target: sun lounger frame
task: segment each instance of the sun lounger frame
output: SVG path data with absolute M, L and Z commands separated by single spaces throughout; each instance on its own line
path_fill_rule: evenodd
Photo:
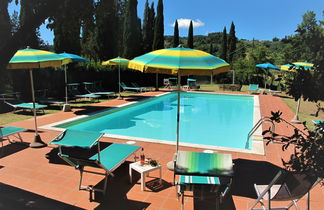
M 21 106 L 23 105 L 17 104 L 12 104 L 6 101 L 4 101 L 4 103 L 14 108 L 13 112 L 14 110 L 14 112 L 18 110 L 19 109 L 28 110 L 32 111 L 33 109 L 33 107 Z M 45 114 L 44 108 L 48 107 L 45 105 L 36 104 L 35 107 L 36 111 L 38 110 L 42 110 L 43 114 Z M 39 107 L 36 106 L 39 105 Z M 20 103 L 23 104 L 25 103 Z
M 11 140 L 10 140 L 9 136 L 14 136 L 20 140 L 20 142 L 23 142 L 23 140 L 20 134 L 20 132 L 23 132 L 27 130 L 26 128 L 22 128 L 18 127 L 9 126 L 7 127 L 0 127 L 0 138 L 2 150 L 2 154 L 3 156 L 4 148 L 3 142 L 6 140 L 11 143 L 15 143 L 15 141 Z M 16 130 L 8 133 L 7 134 L 3 134 L 3 129 L 7 129 L 9 128 L 17 128 Z
M 126 86 L 126 84 L 122 82 L 119 83 L 120 87 L 124 90 L 122 91 L 127 91 L 127 90 L 131 91 L 142 92 L 144 91 L 144 88 L 140 87 L 132 87 Z
M 109 175 L 114 177 L 113 171 L 126 161 L 131 155 L 134 155 L 134 159 L 136 162 L 136 152 L 141 148 L 140 146 L 130 145 L 124 144 L 129 147 L 134 147 L 134 150 L 128 154 L 127 154 L 115 164 L 112 168 L 108 169 L 101 161 L 100 154 L 106 152 L 104 151 L 112 150 L 113 147 L 117 147 L 119 145 L 123 145 L 123 144 L 113 143 L 102 151 L 101 152 L 99 140 L 103 135 L 102 133 L 97 139 L 93 141 L 91 145 L 82 148 L 90 148 L 97 145 L 97 153 L 88 159 L 86 159 L 75 157 L 70 157 L 69 155 L 63 154 L 62 147 L 72 147 L 74 146 L 59 145 L 59 151 L 58 156 L 70 165 L 80 172 L 80 177 L 78 189 L 88 191 L 90 192 L 90 201 L 92 198 L 92 192 L 95 191 L 101 192 L 105 195 Z M 96 188 L 92 185 L 82 185 L 83 173 L 90 173 L 105 176 L 104 184 L 104 188 Z M 99 172 L 86 169 L 86 167 L 93 168 L 99 168 L 104 170 L 104 172 Z M 53 141 L 57 141 L 63 136 L 66 130 L 55 137 Z

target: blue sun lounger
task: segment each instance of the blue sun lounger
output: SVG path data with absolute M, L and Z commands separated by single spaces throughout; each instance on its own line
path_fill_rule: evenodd
M 81 94 L 79 90 L 78 89 L 79 83 L 70 83 L 66 85 L 68 86 L 68 92 L 70 96 L 71 97 L 72 97 L 76 100 L 78 98 L 86 98 L 90 100 L 92 99 L 93 100 L 97 99 L 99 102 L 100 95 L 90 94 Z
M 32 111 L 33 109 L 33 103 L 25 103 L 13 104 L 6 101 L 3 102 L 10 106 L 14 108 L 14 112 L 15 111 L 19 109 L 25 109 L 23 110 L 27 109 Z M 44 108 L 48 107 L 45 105 L 35 104 L 35 108 L 37 112 L 37 110 L 42 110 L 44 114 Z
M 0 127 L 0 141 L 3 148 L 3 143 L 6 139 L 7 140 L 11 143 L 14 143 L 15 141 L 9 139 L 9 136 L 13 136 L 18 135 L 15 137 L 19 138 L 19 139 L 22 143 L 23 141 L 20 135 L 20 132 L 26 131 L 28 129 L 19 127 L 7 126 L 9 127 Z M 3 153 L 3 150 L 2 151 Z
M 124 84 L 126 83 L 120 82 L 119 84 L 124 91 L 128 91 L 127 90 L 131 91 L 135 91 L 140 92 L 144 91 L 144 88 L 140 87 L 129 87 Z
M 80 175 L 79 190 L 85 190 L 90 192 L 90 198 L 92 198 L 91 193 L 96 190 L 105 194 L 109 175 L 114 177 L 113 171 L 119 167 L 123 163 L 133 154 L 135 154 L 141 148 L 141 146 L 113 143 L 101 151 L 99 141 L 103 134 L 101 133 L 75 130 L 67 129 L 54 138 L 50 143 L 59 146 L 59 151 L 58 155 L 65 161 L 76 169 L 80 171 Z M 82 178 L 84 173 L 91 173 L 105 176 L 104 187 L 102 188 L 96 188 L 91 185 L 86 186 L 82 186 Z M 64 154 L 63 149 L 64 147 L 89 149 L 93 147 L 97 147 L 97 153 L 91 157 L 86 159 L 81 157 L 71 156 L 68 154 Z M 90 170 L 90 168 L 99 168 L 104 170 L 104 172 L 101 172 Z
M 256 93 L 258 91 L 259 87 L 259 85 L 257 84 L 250 84 L 248 88 L 248 92 L 252 93 Z
M 89 94 L 96 95 L 101 95 L 99 96 L 103 95 L 108 96 L 108 97 L 115 94 L 115 92 L 109 91 L 97 91 L 94 87 L 93 88 L 94 84 L 93 82 L 83 82 L 84 86 L 85 84 L 85 89 Z
M 145 91 L 151 91 L 155 88 L 153 86 L 143 87 L 140 86 L 135 82 L 130 83 L 135 87 L 137 88 L 141 88 Z
M 324 121 L 320 120 L 312 120 L 312 122 L 316 125 L 321 124 L 319 123 L 324 123 Z

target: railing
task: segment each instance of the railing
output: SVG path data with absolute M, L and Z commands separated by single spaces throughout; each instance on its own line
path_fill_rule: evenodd
M 270 122 L 271 124 L 271 131 L 274 132 L 275 128 L 275 126 L 272 120 L 268 117 L 262 117 L 254 126 L 250 131 L 248 134 L 247 140 L 245 146 L 246 149 L 248 149 L 249 145 L 249 140 L 250 138 L 259 127 L 265 122 Z

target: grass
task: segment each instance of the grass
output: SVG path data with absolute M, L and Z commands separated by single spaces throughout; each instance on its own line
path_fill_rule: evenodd
M 309 129 L 313 130 L 315 127 L 312 121 L 313 120 L 323 120 L 324 118 L 324 112 L 319 112 L 318 118 L 313 115 L 315 114 L 317 110 L 316 103 L 314 102 L 305 101 L 301 100 L 300 107 L 300 109 L 298 115 L 300 121 L 306 121 L 306 125 Z M 290 108 L 294 114 L 296 111 L 297 103 L 293 98 L 289 97 L 284 97 L 283 100 Z M 319 103 L 323 104 L 323 101 Z
M 33 117 L 33 113 L 30 111 L 17 110 L 16 112 L 11 111 L 11 112 L 4 113 L 0 114 L 0 126 L 3 125 L 15 122 L 29 119 Z M 70 102 L 71 108 L 78 108 L 87 106 L 95 104 L 93 103 L 95 102 L 90 102 L 86 100 L 79 101 L 75 102 Z M 63 106 L 53 105 L 52 105 L 47 107 L 44 111 L 45 111 L 45 114 L 49 114 L 61 111 L 62 107 Z M 130 92 L 123 92 L 122 95 L 124 97 L 137 94 L 138 93 Z M 108 99 L 99 99 L 99 102 L 103 102 L 108 100 L 112 100 L 114 98 L 110 98 Z M 42 112 L 38 112 L 36 116 L 42 116 L 43 114 Z
M 298 116 L 301 121 L 306 121 L 306 124 L 309 129 L 314 129 L 315 127 L 312 121 L 313 119 L 324 120 L 324 112 L 320 112 L 318 117 L 313 116 L 317 110 L 316 103 L 312 102 L 305 101 L 301 101 L 300 111 Z M 32 112 L 24 111 L 18 111 L 15 113 L 11 112 L 0 114 L 0 125 L 3 125 L 14 122 L 28 119 L 33 117 Z M 283 101 L 289 106 L 293 113 L 295 113 L 297 103 L 294 99 L 290 97 L 285 94 L 281 94 Z M 206 91 L 222 91 L 219 89 L 219 85 L 215 84 L 212 85 L 208 84 L 201 84 L 201 90 Z M 71 108 L 75 108 L 92 105 L 94 102 L 82 101 L 83 102 L 71 103 Z M 45 109 L 45 114 L 54 113 L 60 111 L 61 107 L 59 106 L 51 106 Z M 127 96 L 137 94 L 132 92 L 123 92 L 122 95 Z M 247 92 L 248 85 L 244 85 L 241 90 L 241 92 Z M 112 99 L 101 99 L 98 101 L 103 102 Z M 323 104 L 323 101 L 319 103 Z

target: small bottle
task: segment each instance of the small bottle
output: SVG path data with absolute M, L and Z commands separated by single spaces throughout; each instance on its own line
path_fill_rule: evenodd
M 144 165 L 145 161 L 144 148 L 142 148 L 140 155 L 140 165 Z

